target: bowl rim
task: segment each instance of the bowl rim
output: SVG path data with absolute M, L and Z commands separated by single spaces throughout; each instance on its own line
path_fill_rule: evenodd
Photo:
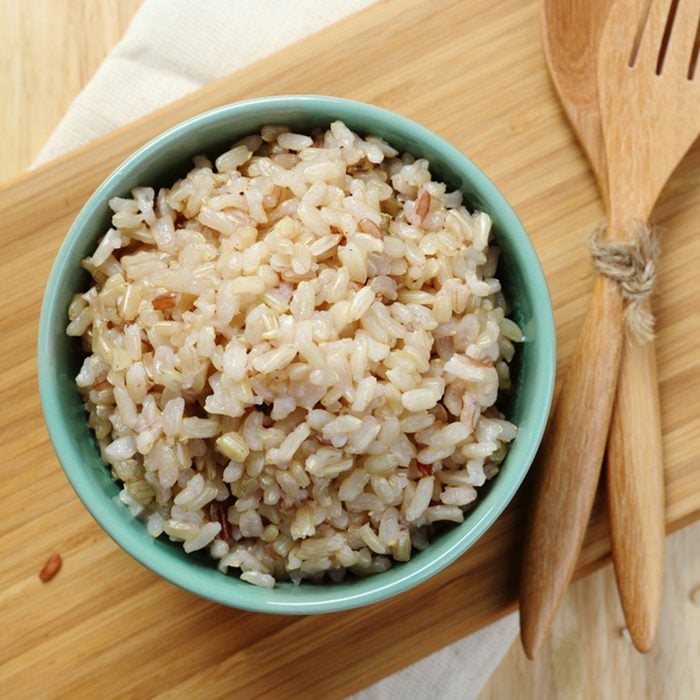
M 480 538 L 509 504 L 531 466 L 545 430 L 553 395 L 556 361 L 556 339 L 551 301 L 544 273 L 528 235 L 508 201 L 483 171 L 453 145 L 417 122 L 386 109 L 358 101 L 321 95 L 282 95 L 234 102 L 196 115 L 170 128 L 148 141 L 117 166 L 102 182 L 82 207 L 62 243 L 51 270 L 42 301 L 38 338 L 38 376 L 42 410 L 51 441 L 62 468 L 76 493 L 94 519 L 121 548 L 146 567 L 166 580 L 201 597 L 243 610 L 284 614 L 304 614 L 340 611 L 380 601 L 418 585 L 453 562 Z M 271 591 L 248 585 L 250 593 L 243 594 L 238 587 L 225 585 L 232 577 L 220 573 L 222 583 L 217 584 L 188 566 L 175 566 L 172 557 L 153 548 L 148 549 L 123 530 L 123 521 L 105 506 L 104 493 L 88 474 L 79 456 L 71 446 L 69 431 L 62 409 L 57 378 L 49 361 L 55 329 L 51 325 L 51 317 L 59 296 L 63 274 L 94 210 L 121 188 L 137 185 L 127 182 L 131 171 L 140 163 L 170 143 L 212 121 L 233 119 L 247 112 L 259 110 L 261 126 L 265 121 L 262 112 L 286 107 L 321 111 L 325 115 L 339 108 L 354 110 L 371 127 L 378 122 L 418 140 L 449 163 L 449 168 L 475 187 L 481 197 L 498 207 L 500 224 L 517 248 L 518 266 L 527 269 L 530 292 L 536 299 L 536 315 L 539 325 L 536 352 L 538 366 L 543 370 L 535 377 L 533 393 L 538 400 L 527 449 L 517 473 L 499 487 L 497 478 L 492 484 L 499 498 L 475 520 L 466 520 L 459 535 L 435 557 L 417 566 L 403 565 L 404 576 L 396 567 L 362 580 L 377 582 L 362 587 L 354 594 L 335 595 L 326 592 L 335 585 L 317 587 L 321 596 L 306 596 L 301 600 L 276 595 L 277 587 Z

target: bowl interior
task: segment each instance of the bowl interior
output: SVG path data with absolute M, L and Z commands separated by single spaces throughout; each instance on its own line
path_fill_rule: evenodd
M 288 96 L 233 104 L 196 117 L 155 138 L 116 169 L 90 198 L 73 225 L 59 253 L 47 285 L 40 322 L 39 347 L 39 375 L 42 404 L 51 439 L 66 474 L 86 507 L 116 542 L 138 560 L 173 583 L 218 602 L 245 609 L 285 613 L 332 612 L 373 602 L 418 584 L 454 560 L 481 536 L 510 501 L 530 466 L 542 436 L 551 401 L 555 366 L 555 339 L 551 306 L 543 272 L 522 226 L 502 195 L 478 168 L 441 138 L 411 121 L 387 111 L 353 101 L 313 96 Z M 197 153 L 218 154 L 238 138 L 257 131 L 266 123 L 284 123 L 299 131 L 325 126 L 339 118 L 357 133 L 381 135 L 396 148 L 428 159 L 434 177 L 463 192 L 468 208 L 487 211 L 494 220 L 495 241 L 502 251 L 499 274 L 512 315 L 526 335 L 512 363 L 513 390 L 499 399 L 499 406 L 520 428 L 498 475 L 483 490 L 464 523 L 441 532 L 427 549 L 382 574 L 335 584 L 280 584 L 273 590 L 260 589 L 218 572 L 207 556 L 186 555 L 180 546 L 162 538 L 154 540 L 118 499 L 118 488 L 101 459 L 74 382 L 83 357 L 78 342 L 65 334 L 67 308 L 73 294 L 89 286 L 89 276 L 80 268 L 80 260 L 93 252 L 98 238 L 109 228 L 111 214 L 106 203 L 111 196 L 127 195 L 133 186 L 167 186 L 186 173 Z

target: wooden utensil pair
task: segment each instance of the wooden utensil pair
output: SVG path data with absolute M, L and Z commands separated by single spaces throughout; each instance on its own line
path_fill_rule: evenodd
M 625 299 L 618 283 L 601 274 L 597 279 L 578 342 L 540 454 L 540 475 L 525 548 L 521 589 L 521 635 L 526 654 L 532 659 L 541 645 L 571 577 L 590 515 L 607 440 L 608 495 L 614 564 L 621 600 L 631 637 L 639 651 L 651 647 L 657 625 L 663 578 L 664 516 L 662 445 L 654 344 L 625 337 L 623 318 Z M 546 58 L 559 96 L 589 158 L 608 212 L 606 239 L 631 243 L 627 250 L 637 253 L 637 222 L 646 222 L 664 184 L 700 132 L 700 68 L 697 64 L 700 0 L 544 0 L 542 17 Z M 648 299 L 642 303 L 643 312 L 649 310 Z

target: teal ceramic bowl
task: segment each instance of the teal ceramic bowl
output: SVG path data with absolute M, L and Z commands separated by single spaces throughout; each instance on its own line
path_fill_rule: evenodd
M 41 313 L 38 345 L 40 393 L 45 420 L 58 458 L 74 489 L 92 515 L 119 546 L 152 571 L 180 587 L 216 602 L 242 609 L 272 613 L 303 614 L 336 611 L 369 604 L 400 593 L 428 579 L 459 557 L 484 534 L 511 500 L 530 467 L 543 435 L 552 396 L 555 370 L 555 336 L 551 304 L 543 272 L 524 229 L 509 204 L 484 173 L 454 147 L 424 127 L 388 111 L 363 103 L 323 96 L 281 96 L 236 103 L 196 116 L 150 141 L 119 166 L 90 197 L 71 228 L 59 252 L 47 284 Z M 357 133 L 381 135 L 396 148 L 429 159 L 434 177 L 463 192 L 467 206 L 488 212 L 494 220 L 496 242 L 503 252 L 499 274 L 514 317 L 527 338 L 518 350 L 513 366 L 513 390 L 498 404 L 520 428 L 498 475 L 488 484 L 463 523 L 446 530 L 410 560 L 375 576 L 338 583 L 296 585 L 283 583 L 272 590 L 258 588 L 221 573 L 206 556 L 186 555 L 180 546 L 163 538 L 154 540 L 118 499 L 118 488 L 102 462 L 74 382 L 83 355 L 77 342 L 65 334 L 68 303 L 75 292 L 88 288 L 89 279 L 80 266 L 81 259 L 90 254 L 109 225 L 108 200 L 139 185 L 168 185 L 187 171 L 195 154 L 223 152 L 237 138 L 258 131 L 265 123 L 283 123 L 302 131 L 325 126 L 339 118 Z

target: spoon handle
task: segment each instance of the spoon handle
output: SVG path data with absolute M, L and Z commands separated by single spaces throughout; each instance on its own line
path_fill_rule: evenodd
M 629 632 L 637 649 L 645 653 L 652 645 L 658 622 L 663 587 L 665 522 L 662 437 L 654 343 L 641 344 L 629 339 L 624 347 L 607 451 L 607 487 L 613 560 L 619 593 Z
M 539 476 L 525 544 L 520 596 L 521 637 L 525 652 L 531 659 L 536 654 L 557 611 L 574 569 L 588 522 L 601 467 L 612 409 L 623 340 L 622 301 L 617 285 L 606 277 L 598 276 L 574 354 L 549 426 L 538 462 Z

